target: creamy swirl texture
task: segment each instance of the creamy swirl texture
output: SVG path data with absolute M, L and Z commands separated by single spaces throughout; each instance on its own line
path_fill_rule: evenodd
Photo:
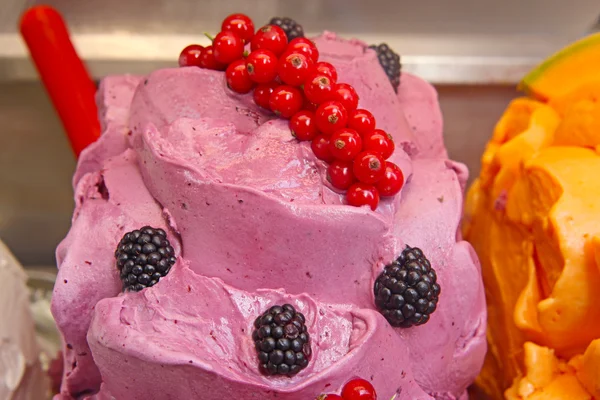
M 252 102 L 252 95 L 237 95 L 226 89 L 222 72 L 190 68 L 159 70 L 145 77 L 121 76 L 104 78 L 97 96 L 104 135 L 82 153 L 74 179 L 76 205 L 71 230 L 56 252 L 60 271 L 53 297 L 53 312 L 64 337 L 66 368 L 60 398 L 162 399 L 167 393 L 174 398 L 310 399 L 322 393 L 335 391 L 356 374 L 372 381 L 381 398 L 414 399 L 459 399 L 479 372 L 485 352 L 485 305 L 478 261 L 470 245 L 462 241 L 458 232 L 467 168 L 447 159 L 442 136 L 442 121 L 434 88 L 410 74 L 403 74 L 400 92 L 396 96 L 374 53 L 363 42 L 343 40 L 328 32 L 316 39 L 322 59 L 336 65 L 340 79 L 354 86 L 360 95 L 359 106 L 373 111 L 379 127 L 393 135 L 397 149 L 391 160 L 398 164 L 408 181 L 400 194 L 382 201 L 376 211 L 344 205 L 343 195 L 331 189 L 325 178 L 325 164 L 315 158 L 308 143 L 298 143 L 291 135 L 286 121 L 264 112 Z M 442 290 L 438 308 L 426 325 L 407 329 L 393 329 L 373 306 L 373 283 L 385 264 L 395 259 L 407 244 L 420 247 L 436 270 Z M 314 353 L 308 367 L 292 378 L 261 376 L 251 336 L 253 320 L 271 305 L 289 302 L 306 315 Z M 122 293 L 114 258 L 115 247 L 124 233 L 145 225 L 165 229 L 179 259 L 169 274 L 153 287 L 137 293 Z

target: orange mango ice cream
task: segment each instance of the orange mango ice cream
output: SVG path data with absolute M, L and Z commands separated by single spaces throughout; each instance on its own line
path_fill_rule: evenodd
M 600 36 L 592 36 L 554 56 L 523 81 L 529 96 L 515 99 L 508 107 L 498 123 L 482 157 L 482 171 L 471 187 L 467 197 L 463 234 L 473 245 L 480 257 L 488 305 L 488 354 L 477 385 L 493 399 L 526 400 L 600 400 L 600 66 L 595 63 L 593 72 L 580 74 L 577 67 L 588 52 L 593 60 L 600 56 Z M 538 77 L 548 72 L 556 78 L 563 72 L 564 85 L 554 87 Z

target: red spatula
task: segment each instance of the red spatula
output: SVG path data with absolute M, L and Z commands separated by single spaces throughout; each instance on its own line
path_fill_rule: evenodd
M 77 54 L 71 42 L 67 28 L 63 19 L 59 12 L 52 7 L 40 5 L 28 9 L 23 15 L 20 22 L 20 31 L 28 47 L 42 81 L 62 122 L 75 155 L 78 156 L 83 149 L 98 138 L 100 134 L 100 128 L 94 96 L 96 88 L 84 64 Z

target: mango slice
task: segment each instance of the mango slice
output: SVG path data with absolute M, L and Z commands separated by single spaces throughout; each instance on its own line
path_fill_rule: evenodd
M 532 97 L 545 102 L 554 98 L 562 96 L 589 82 L 596 81 L 600 79 L 600 42 L 600 33 L 595 33 L 581 39 L 564 48 L 556 53 L 527 74 L 519 84 L 519 89 L 525 92 Z

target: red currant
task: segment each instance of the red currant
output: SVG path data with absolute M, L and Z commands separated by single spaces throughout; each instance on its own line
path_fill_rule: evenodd
M 375 118 L 372 113 L 367 110 L 363 109 L 357 109 L 350 113 L 348 121 L 348 127 L 355 130 L 362 136 L 369 133 L 375 129 L 376 122 Z
M 315 121 L 314 113 L 310 111 L 305 110 L 301 110 L 292 116 L 290 123 L 290 128 L 293 136 L 302 141 L 312 140 L 318 133 L 316 126 Z
M 304 37 L 299 37 L 290 41 L 286 49 L 286 52 L 298 52 L 307 55 L 315 64 L 318 60 L 319 56 L 319 52 L 317 48 L 314 43 L 310 40 Z
M 318 396 L 316 400 L 344 400 L 342 397 L 336 394 L 323 394 L 319 396 Z
M 327 179 L 331 184 L 334 187 L 341 190 L 346 190 L 355 182 L 355 178 L 352 172 L 352 165 L 350 162 L 337 160 L 333 162 L 328 166 L 327 173 Z
M 278 87 L 281 85 L 276 82 L 267 83 L 258 85 L 254 91 L 253 97 L 256 104 L 263 108 L 270 110 L 270 106 L 269 102 L 271 93 Z
M 201 53 L 200 58 L 200 67 L 208 69 L 217 70 L 226 70 L 227 65 L 221 63 L 216 60 L 214 56 L 214 50 L 212 45 L 204 48 Z
M 266 25 L 259 29 L 251 40 L 251 50 L 254 51 L 260 49 L 265 49 L 270 50 L 279 57 L 285 50 L 288 44 L 287 37 L 283 29 L 275 25 Z
M 363 151 L 355 157 L 353 167 L 353 173 L 359 181 L 364 183 L 373 184 L 382 179 L 385 173 L 385 161 L 379 153 L 371 151 Z
M 217 61 L 224 64 L 229 64 L 243 57 L 244 45 L 243 40 L 238 36 L 232 32 L 228 31 L 222 31 L 216 35 L 213 41 L 214 54 Z
M 337 82 L 338 74 L 337 76 L 337 71 L 333 65 L 327 62 L 318 62 L 315 66 L 316 71 L 320 74 L 323 75 L 327 76 L 331 78 L 333 82 Z
M 328 163 L 334 161 L 334 157 L 331 155 L 329 147 L 330 142 L 328 137 L 321 134 L 314 138 L 311 143 L 311 148 L 313 152 L 317 158 L 324 161 Z
M 359 207 L 365 205 L 369 205 L 374 212 L 379 204 L 379 194 L 375 186 L 359 182 L 352 185 L 348 190 L 346 196 L 349 205 Z M 364 387 L 357 384 L 351 385 L 352 381 L 351 381 L 342 389 L 342 396 L 344 400 L 376 400 L 376 396 L 374 391 L 370 392 Z M 371 397 L 369 397 L 369 393 L 373 393 Z M 357 388 L 362 387 L 364 390 Z
M 376 129 L 364 135 L 363 136 L 364 150 L 371 150 L 377 152 L 382 155 L 383 159 L 389 158 L 393 153 L 395 149 L 395 145 L 393 140 L 391 136 L 386 132 L 380 129 Z
M 377 188 L 381 196 L 393 196 L 399 192 L 402 188 L 404 183 L 404 177 L 401 169 L 395 164 L 391 162 L 387 161 L 386 164 L 385 173 L 383 177 L 376 185 Z
M 284 118 L 290 118 L 301 109 L 303 102 L 303 97 L 301 91 L 297 88 L 285 85 L 281 85 L 276 88 L 271 95 L 269 101 L 270 109 L 278 116 Z
M 294 52 L 292 53 L 286 53 L 279 59 L 278 72 L 280 79 L 286 84 L 294 86 L 300 86 L 305 82 L 314 69 L 314 63 L 307 55 L 300 53 Z
M 317 74 L 319 73 L 314 73 L 304 82 L 304 93 L 307 99 L 311 102 L 317 105 L 333 99 L 333 90 L 334 84 L 328 76 Z
M 275 79 L 277 75 L 277 70 L 278 60 L 276 55 L 269 50 L 264 49 L 260 49 L 252 52 L 246 59 L 246 64 L 251 80 L 258 83 L 268 83 Z
M 222 23 L 221 31 L 231 31 L 239 37 L 246 43 L 250 41 L 254 35 L 254 26 L 253 22 L 249 17 L 244 14 L 233 14 L 226 17 Z
M 226 77 L 227 83 L 230 89 L 238 93 L 247 93 L 253 88 L 254 84 L 250 78 L 247 70 L 245 60 L 242 59 L 235 61 L 228 66 L 226 72 Z
M 341 396 L 345 400 L 376 400 L 377 398 L 375 390 L 371 383 L 363 379 L 356 378 L 346 383 L 342 390 Z
M 344 128 L 333 133 L 330 139 L 330 152 L 336 159 L 348 161 L 352 160 L 362 151 L 362 140 L 360 136 L 355 130 Z
M 351 85 L 344 83 L 338 83 L 333 87 L 334 94 L 333 99 L 338 101 L 343 104 L 347 111 L 351 112 L 357 109 L 358 103 L 359 98 L 355 90 Z
M 334 132 L 345 127 L 348 119 L 348 114 L 344 106 L 340 103 L 336 101 L 328 101 L 318 106 L 316 113 L 316 121 L 317 127 L 322 133 L 330 135 Z
M 191 44 L 184 48 L 180 54 L 179 59 L 179 66 L 182 67 L 189 66 L 193 66 L 200 67 L 200 58 L 202 51 L 204 48 L 203 46 L 195 44 Z

